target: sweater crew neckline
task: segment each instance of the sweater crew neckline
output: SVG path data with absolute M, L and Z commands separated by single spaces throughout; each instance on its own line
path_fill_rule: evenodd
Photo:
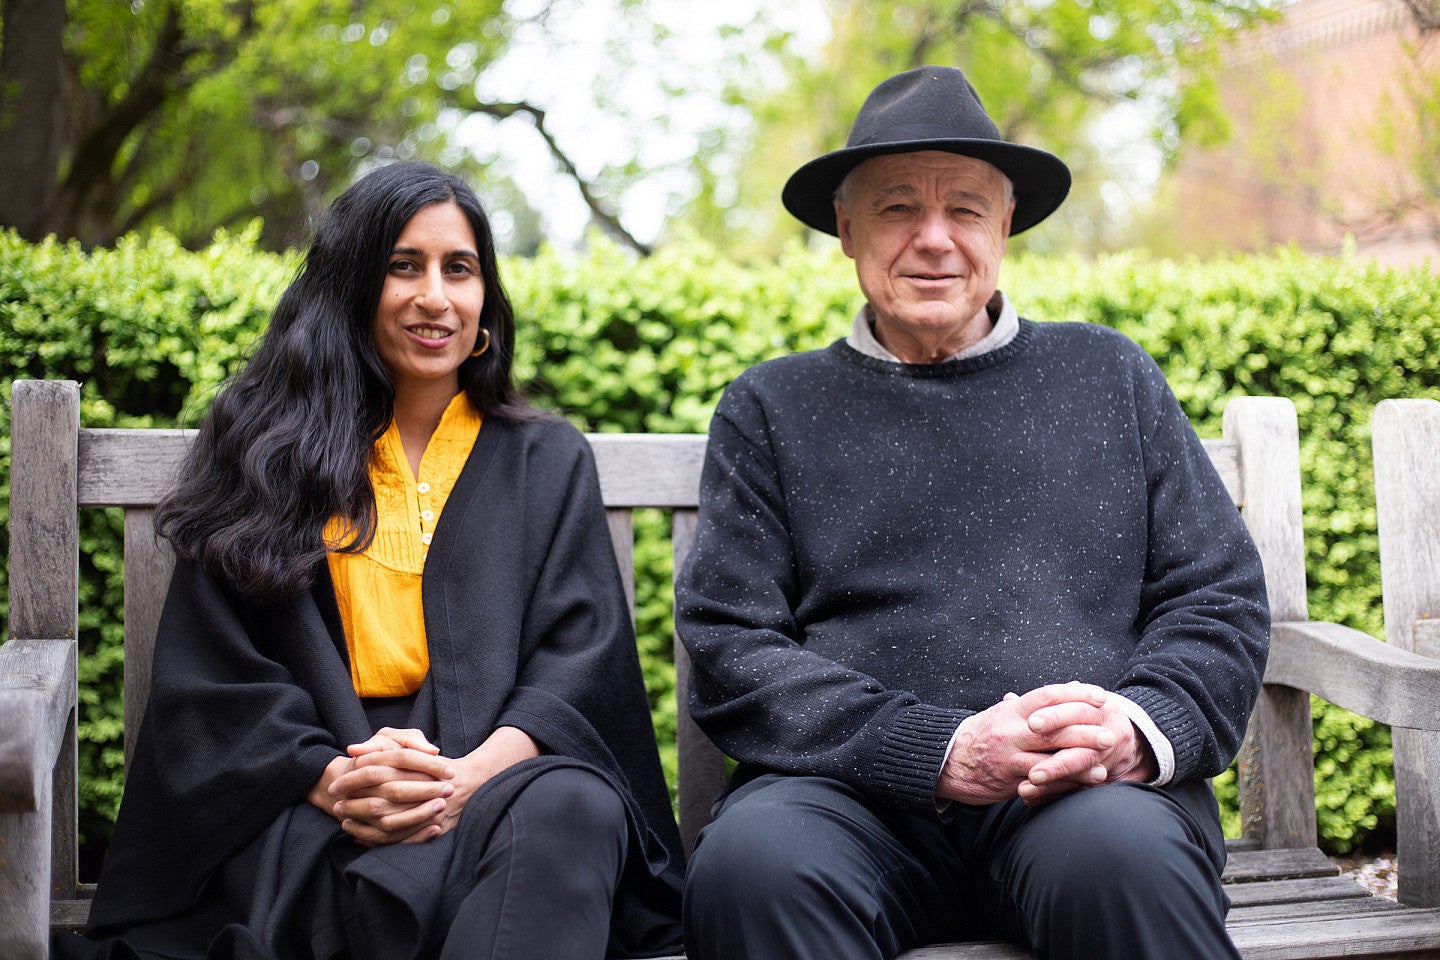
M 1035 323 L 1022 317 L 1019 321 L 1019 330 L 1009 342 L 995 349 L 978 355 L 936 363 L 910 363 L 889 361 L 867 355 L 856 349 L 844 338 L 838 339 L 828 348 L 828 352 L 843 360 L 868 370 L 886 375 L 917 379 L 947 379 L 966 375 L 1004 363 L 1026 350 L 1032 341 L 1035 331 Z

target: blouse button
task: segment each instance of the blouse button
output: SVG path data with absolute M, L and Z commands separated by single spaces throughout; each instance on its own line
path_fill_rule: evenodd
M 422 534 L 421 540 L 423 544 L 429 545 L 432 541 L 432 533 L 426 532 Z
M 434 519 L 434 514 L 432 510 L 427 509 L 422 511 L 420 515 L 422 520 L 426 521 L 430 521 Z
M 431 490 L 429 482 L 420 482 L 417 486 L 417 491 L 422 494 L 428 493 Z

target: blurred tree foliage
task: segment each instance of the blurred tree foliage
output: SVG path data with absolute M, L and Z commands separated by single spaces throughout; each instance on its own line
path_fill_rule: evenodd
M 51 233 L 91 246 L 106 245 L 131 229 L 161 224 L 189 247 L 204 246 L 217 228 L 241 229 L 256 216 L 264 219 L 263 244 L 277 250 L 304 240 L 309 219 L 369 163 L 423 156 L 454 168 L 475 167 L 475 160 L 455 141 L 459 117 L 487 109 L 511 116 L 527 105 L 479 103 L 474 90 L 478 75 L 505 51 L 516 22 L 501 0 L 146 0 L 5 0 L 0 7 L 0 153 L 16 175 L 0 179 L 0 221 L 35 241 Z M 535 216 L 512 186 L 501 183 L 489 190 L 509 211 L 523 248 L 537 244 Z M 551 7 L 545 0 L 530 17 L 543 22 Z
M 1095 124 L 1112 106 L 1141 103 L 1149 136 L 1168 155 L 1185 138 L 1211 139 L 1228 134 L 1214 85 L 1221 41 L 1252 24 L 1278 16 L 1279 0 L 1053 0 L 830 0 L 833 33 L 819 58 L 799 53 L 786 35 L 774 35 L 755 57 L 779 68 L 783 81 L 776 85 L 773 68 L 735 71 L 730 96 L 754 112 L 747 152 L 731 178 L 707 174 L 687 220 L 696 234 L 730 238 L 739 254 L 771 255 L 802 230 L 775 202 L 785 178 L 803 162 L 843 145 L 856 112 L 872 87 L 890 75 L 925 64 L 954 65 L 965 70 L 1005 138 L 1052 150 L 1068 162 L 1076 175 L 1077 189 L 1041 242 L 1064 249 L 1092 249 L 1107 218 L 1098 182 L 1127 175 L 1111 166 L 1131 160 Z
M 692 90 L 726 89 L 711 131 L 696 140 L 689 195 L 673 198 L 674 236 L 696 233 L 741 255 L 775 253 L 800 230 L 774 202 L 782 179 L 803 161 L 841 144 L 863 96 L 883 77 L 922 63 L 958 64 L 969 73 L 1006 136 L 1052 149 L 1072 164 L 1079 184 L 1059 226 L 1031 244 L 1092 250 L 1110 221 L 1097 182 L 1123 180 L 1126 148 L 1094 125 L 1115 104 L 1144 104 L 1138 123 L 1167 151 L 1185 138 L 1220 136 L 1226 127 L 1213 92 L 1218 41 L 1273 13 L 1281 0 L 862 0 L 825 0 L 829 36 L 819 50 L 776 27 L 787 13 L 769 8 L 720 31 L 718 51 L 684 71 L 662 70 L 638 49 L 606 49 L 600 73 L 543 43 L 581 0 L 471 0 L 129 0 L 0 0 L 0 148 L 13 175 L 0 180 L 0 221 L 35 241 L 50 233 L 98 247 L 133 229 L 163 226 L 190 248 L 203 246 L 217 227 L 239 230 L 256 215 L 264 219 L 263 245 L 276 250 L 301 241 L 307 220 L 369 163 L 416 156 L 473 172 L 480 162 L 459 135 L 466 117 L 521 118 L 533 127 L 559 170 L 575 183 L 595 222 L 637 252 L 650 250 L 622 227 L 614 198 L 651 173 L 678 176 L 675 156 L 659 158 L 642 150 L 649 129 L 656 143 L 666 133 L 666 110 L 641 120 L 631 164 L 586 175 L 539 101 L 477 97 L 476 81 L 526 35 L 539 54 L 594 88 L 596 111 L 640 110 L 614 94 L 618 84 L 655 83 L 655 101 L 693 112 Z M 611 0 L 630 46 L 663 49 L 658 62 L 689 64 L 693 52 L 664 25 L 673 8 L 645 0 Z M 539 216 L 516 186 L 492 175 L 487 199 L 515 225 L 510 248 L 530 253 L 538 245 Z M 632 60 L 649 66 L 620 75 L 611 66 Z

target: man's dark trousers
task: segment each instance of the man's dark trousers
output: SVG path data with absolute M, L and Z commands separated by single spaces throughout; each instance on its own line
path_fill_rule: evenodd
M 1032 811 L 1017 800 L 985 807 L 953 804 L 937 817 L 876 811 L 856 790 L 826 778 L 766 775 L 741 786 L 725 799 L 716 821 L 703 830 L 687 876 L 684 917 L 687 954 L 694 960 L 801 960 L 880 960 L 921 944 L 980 939 L 1009 939 L 1050 960 L 1215 960 L 1239 957 L 1223 926 L 1228 900 L 1219 881 L 1226 853 L 1214 799 L 1203 781 L 1158 788 L 1135 784 L 1113 784 L 1084 790 Z

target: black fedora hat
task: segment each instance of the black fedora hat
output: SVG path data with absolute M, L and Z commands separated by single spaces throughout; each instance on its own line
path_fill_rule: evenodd
M 927 66 L 896 75 L 879 84 L 861 107 L 844 148 L 810 161 L 789 177 L 781 196 L 786 209 L 807 225 L 834 236 L 837 232 L 833 195 L 846 175 L 862 161 L 878 155 L 929 150 L 949 152 L 981 159 L 1000 169 L 1013 182 L 1016 204 L 1010 231 L 1012 236 L 1041 222 L 1061 204 L 1071 187 L 1070 169 L 1057 157 L 1045 151 L 1004 141 L 969 81 L 958 68 Z

